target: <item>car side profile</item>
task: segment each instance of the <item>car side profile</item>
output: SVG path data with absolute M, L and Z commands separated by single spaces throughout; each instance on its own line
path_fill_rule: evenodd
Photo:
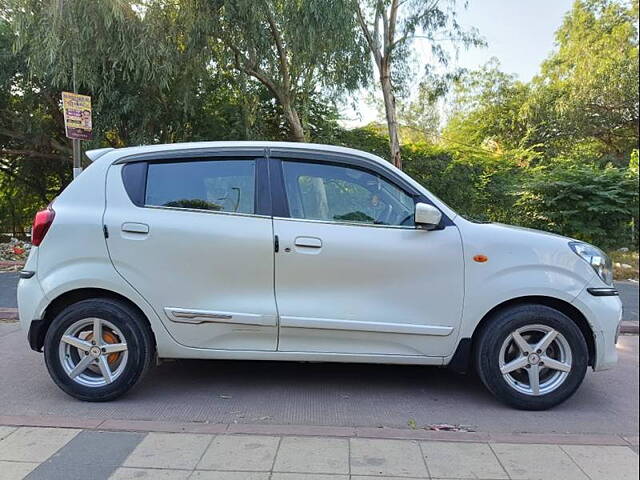
M 353 362 L 447 366 L 459 372 L 476 371 L 489 391 L 502 401 L 519 409 L 547 409 L 569 398 L 579 388 L 589 366 L 596 371 L 612 367 L 617 361 L 616 346 L 622 310 L 607 256 L 594 246 L 553 234 L 503 225 L 473 222 L 461 217 L 417 182 L 379 157 L 352 149 L 324 145 L 270 142 L 205 142 L 87 151 L 92 164 L 34 219 L 31 251 L 18 285 L 19 318 L 33 350 L 42 352 L 51 378 L 66 393 L 86 401 L 110 401 L 130 390 L 157 359 L 176 358 Z

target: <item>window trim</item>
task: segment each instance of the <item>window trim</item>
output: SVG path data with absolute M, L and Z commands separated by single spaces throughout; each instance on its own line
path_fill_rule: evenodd
M 282 163 L 284 161 L 307 163 L 312 163 L 358 169 L 370 174 L 378 176 L 402 191 L 413 199 L 414 205 L 419 202 L 429 204 L 438 208 L 433 202 L 407 182 L 393 172 L 361 157 L 351 156 L 343 154 L 323 153 L 290 149 L 270 149 L 267 155 L 272 187 L 272 208 L 273 217 L 279 219 L 326 224 L 410 230 L 419 230 L 417 226 L 385 225 L 370 224 L 359 222 L 318 220 L 291 217 L 289 210 Z M 433 230 L 440 230 L 454 224 L 445 213 L 441 211 L 442 215 L 441 225 Z
M 232 153 L 228 151 L 223 152 L 219 155 L 213 154 L 198 156 L 185 156 L 185 152 L 181 152 L 182 156 L 165 157 L 161 155 L 157 158 L 124 162 L 120 172 L 124 188 L 130 201 L 139 208 L 146 208 L 183 211 L 197 213 L 220 214 L 230 215 L 260 217 L 271 217 L 272 213 L 271 204 L 271 189 L 267 161 L 264 155 L 244 155 L 237 151 Z M 246 160 L 254 161 L 254 213 L 229 212 L 179 207 L 171 207 L 145 204 L 149 164 L 180 163 L 189 163 L 209 161 L 237 161 Z M 132 192 L 127 186 L 128 182 L 125 177 L 127 168 L 131 165 L 145 163 L 144 169 L 135 180 L 142 183 L 142 188 L 137 189 L 142 198 L 132 196 Z

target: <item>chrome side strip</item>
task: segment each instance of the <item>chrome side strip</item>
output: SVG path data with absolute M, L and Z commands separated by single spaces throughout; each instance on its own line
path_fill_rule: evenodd
M 195 324 L 212 323 L 219 323 L 249 325 L 262 326 L 276 326 L 276 320 L 275 315 L 266 315 L 231 312 L 221 312 L 201 310 L 195 310 L 172 307 L 164 307 L 165 313 L 170 320 L 175 323 Z
M 345 330 L 375 333 L 411 334 L 437 336 L 448 336 L 454 331 L 453 327 L 381 322 L 372 322 L 345 320 L 315 318 L 282 316 L 280 319 L 280 326 L 284 328 L 301 328 L 331 330 Z

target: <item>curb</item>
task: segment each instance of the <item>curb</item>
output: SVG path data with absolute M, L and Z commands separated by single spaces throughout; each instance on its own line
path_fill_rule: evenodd
M 45 416 L 0 416 L 0 425 L 19 427 L 34 427 L 67 428 L 104 431 L 151 432 L 231 435 L 235 434 L 254 435 L 332 437 L 434 441 L 527 444 L 548 444 L 638 447 L 639 437 L 635 435 L 609 434 L 533 433 L 495 433 L 434 431 L 422 429 L 322 426 L 247 424 L 219 424 L 195 422 L 165 422 L 146 420 L 133 420 L 97 419 Z
M 0 307 L 0 320 L 12 321 L 18 321 L 18 313 L 16 308 L 4 308 Z

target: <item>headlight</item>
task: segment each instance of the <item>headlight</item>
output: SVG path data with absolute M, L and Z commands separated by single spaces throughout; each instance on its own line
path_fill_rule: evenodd
M 613 274 L 612 263 L 609 257 L 599 249 L 589 244 L 578 242 L 570 242 L 569 245 L 572 250 L 579 256 L 589 263 L 605 284 L 609 285 L 613 285 Z

